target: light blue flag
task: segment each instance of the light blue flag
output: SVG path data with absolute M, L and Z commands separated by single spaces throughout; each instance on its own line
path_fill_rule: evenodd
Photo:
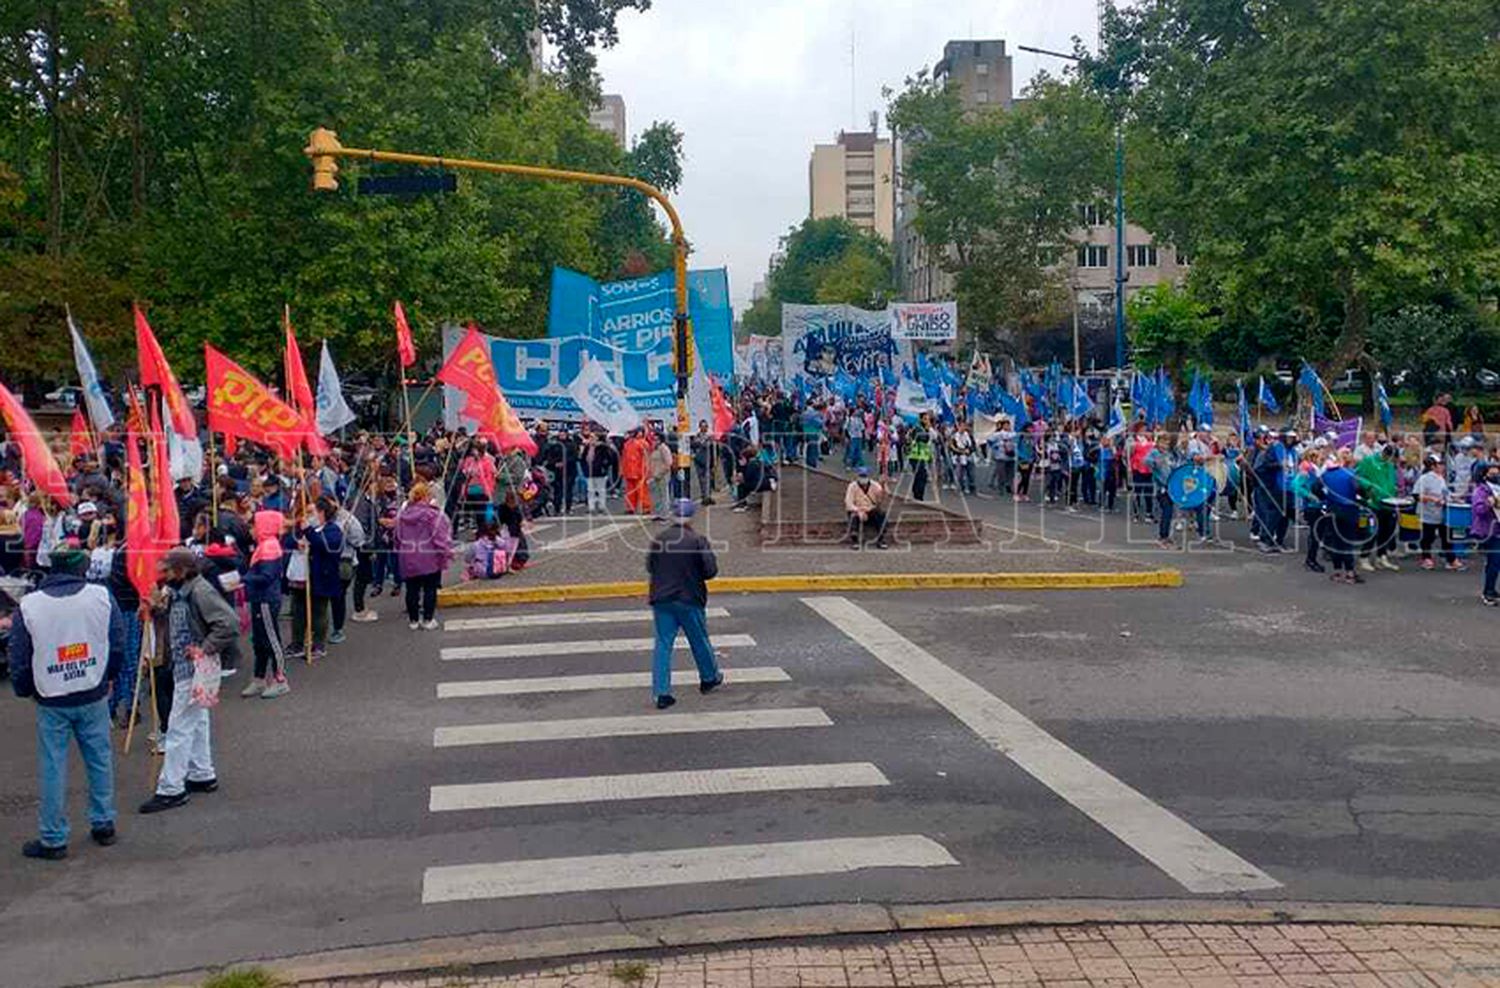
M 1304 363 L 1299 378 L 1299 383 L 1309 391 L 1312 407 L 1315 416 L 1323 416 L 1325 408 L 1325 395 L 1326 389 L 1321 379 L 1310 364 Z
M 1238 379 L 1236 383 L 1237 399 L 1237 422 L 1239 434 L 1242 443 L 1249 444 L 1252 431 L 1249 408 L 1243 381 Z
M 116 420 L 103 389 L 96 367 L 69 310 L 66 317 L 71 336 L 75 360 L 90 422 L 96 432 L 102 432 L 114 425 Z
M 1382 379 L 1376 378 L 1376 400 L 1379 418 L 1383 428 L 1389 430 L 1393 419 L 1393 415 L 1386 390 Z

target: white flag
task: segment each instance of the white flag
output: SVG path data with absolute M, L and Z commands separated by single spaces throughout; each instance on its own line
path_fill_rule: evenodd
M 161 411 L 161 422 L 167 444 L 169 460 L 169 472 L 173 480 L 190 479 L 197 483 L 203 478 L 205 457 L 201 441 L 196 435 L 190 436 L 180 435 L 172 429 L 171 416 L 167 414 L 164 401 Z
M 604 426 L 610 434 L 623 435 L 642 424 L 639 415 L 626 399 L 624 395 L 608 377 L 601 364 L 589 358 L 567 389 L 588 419 Z
M 318 432 L 323 435 L 329 435 L 356 420 L 357 416 L 350 408 L 343 397 L 341 384 L 327 343 L 325 339 L 322 344 L 316 401 L 316 421 Z
M 95 430 L 100 433 L 111 427 L 116 420 L 105 395 L 95 366 L 82 337 L 69 311 L 66 316 L 71 335 L 74 355 L 89 418 Z
M 909 378 L 903 377 L 899 383 L 895 405 L 897 413 L 914 418 L 925 412 L 936 412 L 936 407 L 934 401 L 926 396 L 922 388 L 914 381 Z

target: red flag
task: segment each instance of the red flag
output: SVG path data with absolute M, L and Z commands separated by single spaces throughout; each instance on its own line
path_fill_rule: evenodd
M 397 299 L 393 305 L 397 340 L 398 358 L 403 369 L 414 364 L 417 358 L 417 354 L 409 324 L 401 302 Z
M 173 430 L 182 437 L 197 438 L 197 426 L 192 411 L 151 327 L 139 307 L 135 304 L 134 309 L 141 381 L 144 387 L 159 387 L 163 396 Z
M 11 438 L 20 445 L 26 475 L 38 488 L 63 507 L 71 505 L 73 499 L 65 478 L 53 454 L 21 402 L 4 386 L 0 384 L 0 414 L 4 419 Z
M 326 456 L 330 451 L 330 446 L 316 430 L 316 402 L 308 380 L 298 344 L 290 320 L 288 306 L 284 315 L 285 336 L 284 371 L 287 396 L 291 405 L 303 419 L 305 424 L 305 440 L 309 454 Z
M 208 422 L 210 430 L 275 448 L 283 457 L 293 457 L 304 441 L 307 423 L 295 410 L 272 394 L 269 388 L 211 345 L 205 345 L 205 356 L 208 403 Z
M 155 495 L 154 541 L 162 551 L 181 543 L 181 521 L 176 498 L 174 482 L 171 477 L 166 438 L 157 409 L 153 404 L 150 411 L 150 441 L 152 477 Z
M 735 424 L 735 416 L 726 399 L 721 386 L 716 378 L 710 377 L 710 391 L 713 414 L 712 428 L 715 439 L 721 439 L 732 430 Z
M 127 575 L 139 594 L 145 599 L 157 585 L 156 571 L 161 552 L 157 549 L 138 435 L 133 428 L 127 431 L 126 442 L 127 464 L 127 509 L 125 529 L 126 561 Z
M 508 403 L 498 385 L 489 349 L 472 322 L 465 337 L 453 351 L 437 375 L 437 379 L 464 391 L 468 398 L 462 415 L 477 422 L 476 433 L 494 440 L 503 451 L 517 447 L 534 457 L 538 451 L 536 444 Z
M 69 445 L 70 449 L 70 456 L 74 458 L 91 454 L 94 446 L 93 439 L 88 423 L 81 408 L 75 408 L 71 424 Z

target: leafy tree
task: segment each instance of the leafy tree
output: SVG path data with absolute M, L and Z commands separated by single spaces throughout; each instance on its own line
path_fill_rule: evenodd
M 631 175 L 647 182 L 666 192 L 674 192 L 679 188 L 682 177 L 682 147 L 683 135 L 675 125 L 669 122 L 656 121 L 635 139 L 628 156 Z
M 742 317 L 741 324 L 746 332 L 773 336 L 780 333 L 782 303 L 851 304 L 866 308 L 882 308 L 893 295 L 892 257 L 888 243 L 875 234 L 862 230 L 844 217 L 810 218 L 790 229 L 780 242 L 780 248 L 768 273 L 768 294 L 751 306 Z
M 1186 291 L 1167 282 L 1141 289 L 1129 298 L 1126 309 L 1137 366 L 1143 363 L 1158 363 L 1167 369 L 1173 382 L 1179 419 L 1185 409 L 1182 397 L 1185 369 L 1189 363 L 1202 357 L 1204 345 L 1216 328 L 1217 321 L 1205 305 Z
M 1370 360 L 1371 316 L 1448 290 L 1473 297 L 1494 289 L 1500 265 L 1500 105 L 1492 96 L 1500 87 L 1500 9 L 1490 0 L 1448 0 L 1442 4 L 1399 0 L 1264 0 L 1147 0 L 1108 17 L 1104 58 L 1088 66 L 1091 80 L 1128 105 L 1131 159 L 1130 213 L 1139 221 L 1192 255 L 1202 284 L 1230 321 L 1290 324 L 1300 354 L 1320 360 L 1326 376 Z
M 1069 310 L 1068 253 L 1074 249 L 1068 237 L 1077 229 L 1080 204 L 1102 204 L 1101 191 L 1111 185 L 1111 130 L 1106 104 L 1084 85 L 1040 75 L 1012 109 L 982 108 L 965 112 L 954 83 L 944 86 L 923 72 L 910 80 L 890 104 L 890 122 L 909 143 L 903 181 L 916 209 L 915 227 L 953 277 L 964 321 L 988 339 L 1028 357 L 1030 331 L 1060 321 Z
M 358 196 L 354 176 L 398 169 L 345 163 L 343 188 L 334 196 L 313 196 L 302 148 L 313 126 L 331 126 L 348 143 L 629 174 L 639 163 L 586 120 L 595 46 L 613 43 L 618 12 L 648 7 L 645 0 L 435 0 L 375 5 L 364 0 L 199 0 L 187 5 L 158 0 L 11 0 L 0 9 L 0 377 L 71 375 L 62 308 L 70 302 L 107 376 L 134 366 L 128 301 L 140 298 L 184 378 L 194 379 L 204 339 L 225 346 L 253 369 L 272 374 L 279 362 L 281 308 L 287 303 L 304 342 L 327 336 L 346 370 L 379 372 L 391 366 L 390 299 L 405 300 L 424 356 L 436 357 L 439 324 L 473 318 L 496 331 L 529 334 L 543 331 L 550 267 L 558 263 L 610 278 L 634 258 L 658 270 L 671 258 L 662 227 L 640 196 L 609 189 L 465 174 L 456 195 L 408 199 Z M 652 128 L 650 168 L 670 176 L 681 138 L 669 124 Z M 538 76 L 531 69 L 528 32 L 538 27 L 547 35 L 562 71 Z
M 1373 357 L 1387 370 L 1407 372 L 1405 386 L 1412 388 L 1420 401 L 1425 405 L 1438 393 L 1451 385 L 1444 382 L 1443 376 L 1456 370 L 1466 370 L 1491 363 L 1500 351 L 1500 339 L 1492 326 L 1486 326 L 1474 312 L 1446 310 L 1434 303 L 1408 306 L 1377 318 L 1371 328 Z

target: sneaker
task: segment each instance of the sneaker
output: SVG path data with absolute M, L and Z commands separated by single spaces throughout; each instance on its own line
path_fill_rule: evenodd
M 1436 565 L 1433 559 L 1422 559 L 1419 565 L 1421 569 L 1425 571 L 1433 571 Z
M 233 678 L 239 671 L 237 667 L 232 667 L 230 668 L 221 668 L 220 677 L 221 681 Z
M 324 660 L 327 655 L 326 647 L 319 647 L 315 646 L 308 659 L 308 664 Z
M 382 585 L 377 585 L 369 589 L 369 593 L 370 597 L 378 597 L 382 595 L 384 591 Z
M 408 625 L 409 629 L 414 631 L 416 630 L 420 630 L 421 626 L 421 621 L 410 621 Z
M 181 807 L 189 801 L 189 795 L 185 790 L 182 794 L 172 795 L 155 794 L 148 800 L 140 805 L 138 809 L 139 814 L 152 814 Z
M 266 680 L 258 678 L 252 678 L 239 695 L 243 698 L 251 698 L 259 696 L 263 694 L 267 687 Z
M 424 630 L 438 630 L 441 628 L 441 624 L 437 619 L 433 618 L 425 621 L 421 624 Z
M 857 542 L 852 542 L 849 547 L 853 551 L 859 551 L 862 549 L 862 545 Z
M 117 841 L 117 835 L 115 825 L 111 823 L 103 825 L 91 827 L 90 836 L 93 841 L 100 846 L 113 846 Z
M 356 612 L 350 617 L 354 622 L 365 623 L 377 621 L 379 617 L 378 613 L 367 609 L 365 610 Z
M 1462 572 L 1468 569 L 1467 564 L 1460 560 L 1454 560 L 1454 561 L 1446 564 L 1445 569 L 1449 571 L 1458 572 Z
M 1305 568 L 1312 572 L 1319 573 L 1325 572 L 1325 567 L 1319 562 L 1315 560 L 1307 560 L 1305 563 Z
M 272 699 L 287 694 L 290 690 L 289 682 L 283 678 L 272 682 L 266 685 L 260 695 L 260 699 Z
M 721 672 L 716 678 L 710 681 L 700 682 L 699 688 L 701 694 L 709 694 L 724 684 L 724 676 Z
M 38 840 L 31 840 L 23 844 L 22 853 L 25 857 L 34 859 L 55 861 L 65 859 L 68 852 L 66 845 L 49 846 Z
M 879 550 L 886 550 L 890 548 L 889 543 L 883 540 L 876 541 L 875 548 Z
M 284 654 L 284 658 L 289 659 L 300 659 L 305 658 L 306 654 L 305 646 L 295 644 L 285 650 Z
M 657 696 L 655 703 L 656 709 L 660 710 L 664 710 L 676 704 L 675 697 L 669 694 Z
M 188 793 L 212 793 L 218 791 L 219 785 L 216 778 L 205 780 L 196 780 L 188 779 L 185 783 L 185 788 Z
M 1375 567 L 1372 561 L 1369 557 L 1361 557 L 1358 564 L 1359 565 L 1359 569 L 1365 572 L 1375 572 Z
M 345 632 L 341 629 L 336 629 L 329 634 L 328 641 L 329 644 L 343 644 L 346 640 Z
M 1390 559 L 1388 556 L 1381 556 L 1376 560 L 1376 564 L 1382 569 L 1392 572 L 1399 572 L 1401 567 Z
M 1494 596 L 1482 595 L 1480 599 L 1483 605 L 1493 607 L 1500 606 L 1500 596 Z

